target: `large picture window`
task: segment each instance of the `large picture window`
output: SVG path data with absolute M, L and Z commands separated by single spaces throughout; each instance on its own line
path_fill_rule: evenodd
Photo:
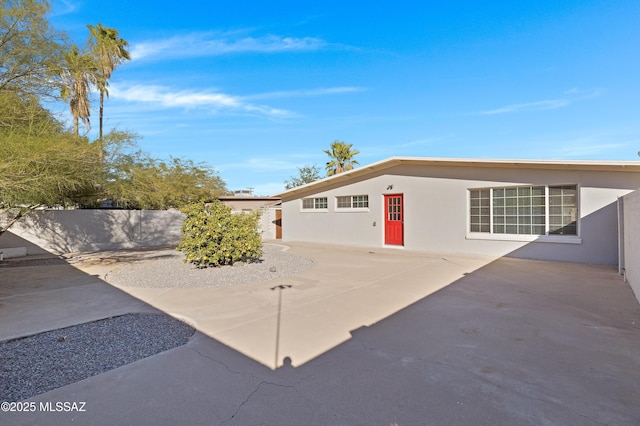
M 564 186 L 530 186 L 475 189 L 469 191 L 469 232 L 480 233 L 520 235 L 577 235 L 577 185 L 566 185 Z

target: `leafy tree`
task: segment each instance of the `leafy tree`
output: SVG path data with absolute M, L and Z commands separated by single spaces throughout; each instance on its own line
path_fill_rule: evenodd
M 92 85 L 96 84 L 97 80 L 97 67 L 93 58 L 89 55 L 80 51 L 77 46 L 73 45 L 68 51 L 64 52 L 63 56 L 65 60 L 65 64 L 62 70 L 62 86 L 61 93 L 62 97 L 70 106 L 70 112 L 74 120 L 74 130 L 76 135 L 79 135 L 79 119 L 89 130 L 90 126 L 90 107 L 89 94 Z
M 138 149 L 135 135 L 125 132 L 113 131 L 104 136 L 105 159 L 104 164 L 104 190 L 101 197 L 112 201 L 120 207 L 154 209 L 179 208 L 184 205 L 204 200 L 208 201 L 227 192 L 225 183 L 210 166 L 202 163 L 198 164 L 189 159 L 172 158 L 168 161 L 155 159 Z
M 206 204 L 202 202 L 188 205 L 180 210 L 186 215 L 182 228 L 183 236 L 177 248 L 185 254 L 185 263 L 189 262 L 200 268 L 211 266 L 231 265 L 237 262 L 254 262 L 259 260 L 262 255 L 262 243 L 258 227 L 260 212 L 234 214 L 229 207 L 225 206 L 218 199 L 213 202 Z
M 97 150 L 83 138 L 77 137 L 70 133 L 42 107 L 34 96 L 23 98 L 12 92 L 0 92 L 0 149 L 0 209 L 5 210 L 17 209 L 17 213 L 11 221 L 0 229 L 1 234 L 28 212 L 42 205 L 62 205 L 73 204 L 80 194 L 93 191 L 99 157 Z
M 317 180 L 321 179 L 320 173 L 320 169 L 315 164 L 311 166 L 298 167 L 299 176 L 292 176 L 290 180 L 285 181 L 285 189 L 289 190 L 293 188 L 317 181 Z
M 96 84 L 100 94 L 99 107 L 99 139 L 103 138 L 103 113 L 104 99 L 105 93 L 108 98 L 108 81 L 111 77 L 111 74 L 117 66 L 126 60 L 130 60 L 130 55 L 127 50 L 128 44 L 126 40 L 119 38 L 119 33 L 116 29 L 105 27 L 99 23 L 96 26 L 88 25 L 90 33 L 88 42 L 89 48 L 95 59 L 97 66 L 97 73 Z
M 200 200 L 209 200 L 226 192 L 225 183 L 210 166 L 174 157 L 166 161 L 155 159 L 138 149 L 135 135 L 117 130 L 102 135 L 103 100 L 108 88 L 108 80 L 117 65 L 128 59 L 127 42 L 119 38 L 117 30 L 98 25 L 89 27 L 90 34 L 87 52 L 74 45 L 68 47 L 64 34 L 55 32 L 46 19 L 50 9 L 48 0 L 4 0 L 0 6 L 0 209 L 18 209 L 14 221 L 38 206 L 68 205 L 95 205 L 104 200 L 113 200 L 117 205 L 134 208 L 162 208 L 177 207 Z M 90 88 L 95 85 L 101 94 L 101 119 L 100 138 L 94 144 L 79 135 L 79 121 L 90 127 Z M 43 99 L 50 96 L 57 98 L 58 94 L 68 102 L 74 120 L 72 132 L 42 106 Z M 5 226 L 0 233 L 9 228 Z
M 47 17 L 50 11 L 49 1 L 44 0 L 4 0 L 0 5 L 0 91 L 10 91 L 23 94 L 30 94 L 40 96 L 47 96 L 57 92 L 56 88 L 59 83 L 58 70 L 62 61 L 62 53 L 65 43 L 65 38 L 63 34 L 57 32 L 51 27 Z
M 327 176 L 335 175 L 354 168 L 354 165 L 359 164 L 357 160 L 354 159 L 355 155 L 359 154 L 359 150 L 351 149 L 353 144 L 346 144 L 342 141 L 335 140 L 331 145 L 329 150 L 322 150 L 330 157 L 330 161 L 326 163 Z

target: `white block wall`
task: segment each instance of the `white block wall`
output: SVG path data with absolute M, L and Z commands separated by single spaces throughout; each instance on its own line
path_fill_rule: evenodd
M 624 235 L 623 239 L 624 251 L 624 259 L 625 277 L 635 294 L 640 303 L 640 189 L 623 197 L 623 201 Z
M 181 228 L 184 216 L 179 210 L 121 210 L 83 209 L 81 210 L 53 210 L 35 211 L 25 216 L 0 237 L 0 249 L 5 248 L 27 247 L 27 255 L 50 253 L 58 254 L 143 247 L 166 246 L 177 246 L 182 236 Z M 265 209 L 260 222 L 259 230 L 264 238 L 275 239 L 275 211 Z M 0 223 L 6 222 L 6 218 L 0 218 Z

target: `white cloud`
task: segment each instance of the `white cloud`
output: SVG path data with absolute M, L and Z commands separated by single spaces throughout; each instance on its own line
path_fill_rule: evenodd
M 67 0 L 62 0 L 58 3 L 57 1 L 54 5 L 52 9 L 51 17 L 56 17 L 61 16 L 75 12 L 79 8 L 74 2 Z
M 247 36 L 245 32 L 222 33 L 218 32 L 197 32 L 164 39 L 133 43 L 130 51 L 132 59 L 160 60 L 172 58 L 212 56 L 244 52 L 255 52 L 268 53 L 290 51 L 302 51 L 317 50 L 328 44 L 320 39 L 312 37 L 304 37 L 300 38 L 269 35 L 259 37 Z
M 611 143 L 607 144 L 599 143 L 593 143 L 590 139 L 580 140 L 561 147 L 556 151 L 560 157 L 582 157 L 591 156 L 609 153 L 619 148 L 625 147 L 625 144 L 619 143 Z
M 301 97 L 320 96 L 338 94 L 358 92 L 366 90 L 366 88 L 350 86 L 346 86 L 344 87 L 318 88 L 319 89 L 306 89 L 287 91 L 281 91 L 258 94 L 246 96 L 242 97 L 245 99 L 271 99 L 280 98 Z
M 296 116 L 293 112 L 264 105 L 248 103 L 240 97 L 211 91 L 192 91 L 188 90 L 174 91 L 166 87 L 154 85 L 144 85 L 118 86 L 114 85 L 110 89 L 111 98 L 131 102 L 148 104 L 160 109 L 171 108 L 183 108 L 187 109 L 202 108 L 214 111 L 224 110 L 237 112 L 254 113 L 275 117 L 287 117 Z
M 509 105 L 495 109 L 482 111 L 477 114 L 481 115 L 491 115 L 527 111 L 531 111 L 548 110 L 560 108 L 568 106 L 572 102 L 568 99 L 555 99 L 553 100 L 547 100 L 528 103 L 516 104 Z
M 481 115 L 492 115 L 508 113 L 533 111 L 550 110 L 566 107 L 575 102 L 583 100 L 595 98 L 603 94 L 605 90 L 601 89 L 584 90 L 576 88 L 571 88 L 562 93 L 567 96 L 562 98 L 532 102 L 527 103 L 513 104 L 490 110 L 481 111 L 476 114 Z
M 166 87 L 158 85 L 133 84 L 131 85 L 113 85 L 110 89 L 110 97 L 116 100 L 121 100 L 133 103 L 142 103 L 156 109 L 182 108 L 187 109 L 205 108 L 214 111 L 225 111 L 252 113 L 273 117 L 288 118 L 298 116 L 294 112 L 262 104 L 258 104 L 250 101 L 268 99 L 307 96 L 319 96 L 355 92 L 365 89 L 354 87 L 341 87 L 286 91 L 275 92 L 242 96 L 236 96 L 217 92 L 213 90 L 198 91 L 194 90 L 180 90 L 176 91 Z

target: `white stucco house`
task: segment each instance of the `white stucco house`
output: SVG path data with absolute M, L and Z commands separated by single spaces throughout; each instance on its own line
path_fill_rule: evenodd
M 510 160 L 393 157 L 277 194 L 282 200 L 282 241 L 303 241 L 332 243 L 368 247 L 388 247 L 441 253 L 478 254 L 613 265 L 618 263 L 619 243 L 619 217 L 618 198 L 640 188 L 640 161 Z

